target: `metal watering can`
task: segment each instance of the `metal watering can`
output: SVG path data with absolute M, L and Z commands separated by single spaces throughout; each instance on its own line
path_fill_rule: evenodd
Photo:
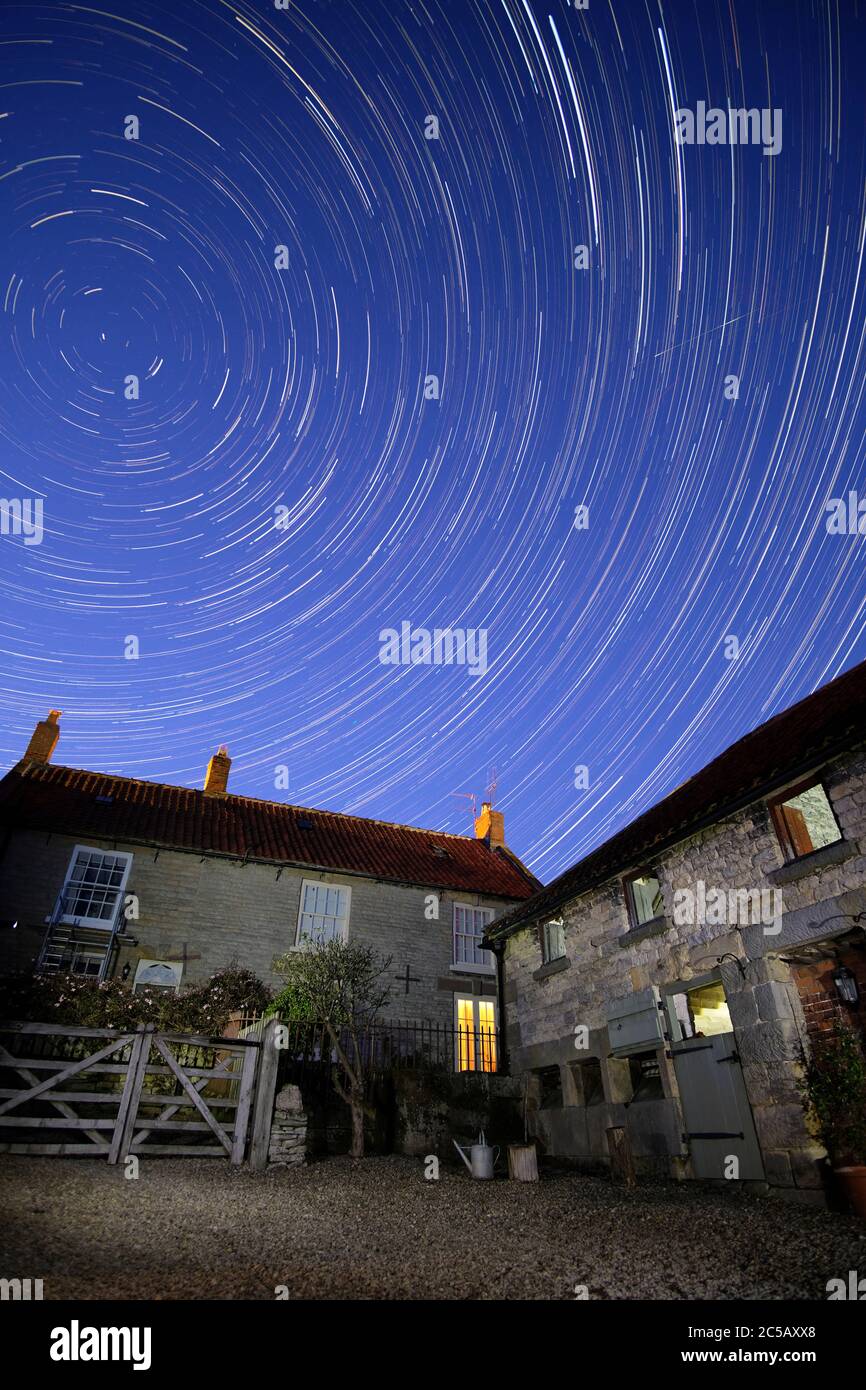
M 470 1146 L 470 1158 L 457 1141 L 453 1140 L 454 1145 L 469 1170 L 472 1177 L 477 1179 L 488 1180 L 494 1178 L 494 1165 L 500 1153 L 499 1146 L 490 1146 L 486 1144 L 483 1130 L 479 1137 L 479 1142 Z

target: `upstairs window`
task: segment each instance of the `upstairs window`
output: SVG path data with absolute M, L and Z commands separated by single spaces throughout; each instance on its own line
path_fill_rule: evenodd
M 486 927 L 493 918 L 493 910 L 455 903 L 453 921 L 453 964 L 464 969 L 493 970 L 494 964 L 492 953 L 483 949 L 480 944 Z
M 75 923 L 111 930 L 116 922 L 132 861 L 132 854 L 108 853 L 99 849 L 77 845 L 73 852 L 61 894 L 59 918 L 63 923 Z
M 795 860 L 842 839 L 841 831 L 821 781 L 811 781 L 791 789 L 769 804 L 778 837 L 787 860 Z
M 542 928 L 542 955 L 544 964 L 565 957 L 564 923 L 560 918 L 545 923 Z
M 624 882 L 626 899 L 631 927 L 639 927 L 662 915 L 664 911 L 664 903 L 658 878 L 649 870 L 643 870 L 628 877 Z
M 350 906 L 350 888 L 309 881 L 304 881 L 302 885 L 298 924 L 295 943 L 300 946 L 306 941 L 319 944 L 340 938 L 346 939 Z

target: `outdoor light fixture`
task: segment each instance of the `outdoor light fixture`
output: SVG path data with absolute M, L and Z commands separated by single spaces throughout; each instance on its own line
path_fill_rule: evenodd
M 842 966 L 833 973 L 833 980 L 840 998 L 845 1002 L 855 1006 L 859 1000 L 859 992 L 855 976 L 848 967 Z
M 732 952 L 728 952 L 716 958 L 717 964 L 721 966 L 724 961 L 728 959 L 732 960 L 736 964 L 741 976 L 745 981 L 746 973 L 746 969 L 742 960 Z
M 129 963 L 127 962 L 124 966 L 121 973 L 121 977 L 123 981 L 126 981 L 130 973 L 131 968 Z

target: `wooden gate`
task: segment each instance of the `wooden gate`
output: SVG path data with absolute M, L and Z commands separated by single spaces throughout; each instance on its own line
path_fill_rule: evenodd
M 244 1162 L 261 1040 L 214 1038 L 156 1032 L 153 1025 L 140 1025 L 135 1032 L 34 1023 L 0 1024 L 0 1151 L 39 1154 L 104 1156 L 112 1165 L 132 1155 L 228 1156 L 235 1165 Z M 46 1132 L 57 1132 L 57 1142 L 48 1142 Z M 5 1130 L 11 1142 L 1 1142 Z

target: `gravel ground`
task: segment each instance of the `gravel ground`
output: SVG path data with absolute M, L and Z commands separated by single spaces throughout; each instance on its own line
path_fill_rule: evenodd
M 826 1299 L 826 1280 L 866 1266 L 866 1226 L 860 1221 L 777 1199 L 686 1185 L 646 1184 L 631 1194 L 603 1179 L 563 1172 L 546 1174 L 539 1185 L 473 1182 L 464 1171 L 443 1168 L 440 1181 L 425 1181 L 422 1160 L 375 1156 L 355 1165 L 347 1157 L 256 1175 L 218 1160 L 156 1159 L 142 1163 L 138 1181 L 98 1160 L 5 1156 L 0 1162 L 0 1211 L 4 1212 L 0 1276 L 43 1278 L 45 1298 L 274 1299 L 276 1285 L 287 1285 L 290 1299 L 318 1298 L 575 1298 L 575 1285 L 587 1285 L 590 1298 L 709 1299 Z

